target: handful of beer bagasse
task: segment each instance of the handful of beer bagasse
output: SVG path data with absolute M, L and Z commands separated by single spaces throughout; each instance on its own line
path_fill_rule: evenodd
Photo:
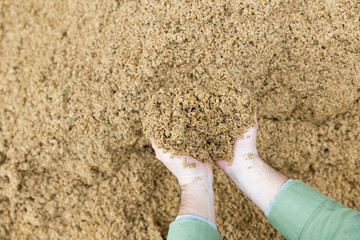
M 161 89 L 152 95 L 151 99 L 145 107 L 143 117 L 143 126 L 146 137 L 153 139 L 157 146 L 171 152 L 174 155 L 186 155 L 191 156 L 202 162 L 213 160 L 220 160 L 231 161 L 233 156 L 233 145 L 254 123 L 254 117 L 256 110 L 256 105 L 249 91 L 245 89 L 235 82 L 231 81 L 205 81 L 201 80 L 179 88 Z

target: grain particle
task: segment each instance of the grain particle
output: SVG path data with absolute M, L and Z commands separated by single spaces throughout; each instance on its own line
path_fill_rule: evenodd
M 188 165 L 189 166 L 188 160 L 185 158 L 183 162 L 183 166 L 185 169 Z

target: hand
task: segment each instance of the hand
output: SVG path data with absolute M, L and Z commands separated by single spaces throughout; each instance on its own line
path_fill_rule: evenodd
M 215 161 L 215 164 L 229 176 L 235 183 L 236 179 L 236 175 L 244 168 L 244 165 L 251 168 L 250 164 L 252 159 L 258 158 L 258 153 L 256 145 L 257 131 L 258 129 L 257 118 L 255 113 L 253 120 L 253 125 L 249 128 L 247 132 L 242 135 L 239 140 L 234 143 L 234 155 L 232 160 L 228 161 L 220 160 L 222 161 Z
M 288 179 L 285 175 L 277 171 L 271 167 L 260 158 L 256 146 L 256 138 L 258 126 L 255 113 L 254 120 L 254 125 L 238 140 L 234 143 L 234 158 L 230 161 L 216 161 L 215 164 L 226 173 L 243 192 L 263 211 L 265 212 L 271 201 L 281 187 Z
M 176 176 L 179 183 L 181 187 L 188 185 L 197 181 L 203 181 L 201 180 L 208 181 L 212 186 L 213 180 L 213 175 L 211 167 L 209 163 L 202 163 L 194 158 L 190 156 L 174 156 L 169 152 L 156 146 L 153 139 L 151 139 L 152 145 L 158 159 L 163 162 L 166 167 Z
M 158 159 L 163 162 L 166 167 L 175 175 L 179 183 L 181 190 L 181 195 L 179 211 L 178 215 L 197 215 L 206 218 L 215 223 L 215 215 L 213 191 L 213 174 L 212 169 L 209 163 L 203 163 L 189 156 L 174 156 L 169 152 L 156 146 L 153 139 L 151 139 L 153 148 Z

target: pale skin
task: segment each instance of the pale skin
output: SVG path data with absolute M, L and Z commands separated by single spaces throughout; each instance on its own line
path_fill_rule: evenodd
M 255 126 L 249 128 L 249 130 L 238 140 L 234 143 L 234 159 L 226 161 L 224 160 L 214 162 L 218 167 L 225 172 L 244 193 L 264 212 L 273 198 L 281 187 L 288 179 L 285 175 L 272 168 L 259 157 L 256 145 L 256 138 L 258 126 L 255 115 Z M 154 150 L 158 159 L 162 161 L 165 165 L 177 178 L 181 189 L 180 206 L 178 215 L 196 215 L 204 217 L 215 223 L 215 216 L 213 190 L 213 175 L 211 167 L 209 163 L 202 163 L 192 157 L 186 156 L 176 156 L 171 159 L 171 153 L 167 152 L 164 153 L 164 149 L 158 148 L 152 140 Z M 196 163 L 195 169 L 191 164 Z
M 213 191 L 213 173 L 209 163 L 202 163 L 192 157 L 186 156 L 177 156 L 171 157 L 171 153 L 167 152 L 164 153 L 163 149 L 158 148 L 152 140 L 152 145 L 156 153 L 156 157 L 165 164 L 165 165 L 176 177 L 180 186 L 181 191 L 180 204 L 178 215 L 196 215 L 204 217 L 214 222 L 215 224 L 215 215 Z M 194 162 L 196 166 L 194 168 Z

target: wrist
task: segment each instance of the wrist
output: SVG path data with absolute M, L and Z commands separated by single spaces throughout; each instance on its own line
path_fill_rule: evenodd
M 285 175 L 277 171 L 270 166 L 265 162 L 258 156 L 254 155 L 251 159 L 247 158 L 237 159 L 238 161 L 232 170 L 231 177 L 236 185 L 248 196 L 252 199 L 255 204 L 264 212 L 273 198 L 281 187 L 288 179 Z
M 180 184 L 181 192 L 180 202 L 180 206 L 178 215 L 195 215 L 203 217 L 215 223 L 215 219 L 214 198 L 213 193 L 212 180 L 206 179 L 201 179 L 199 178 L 192 182 L 184 184 Z
M 233 161 L 227 168 L 227 175 L 233 180 L 235 184 L 239 186 L 239 180 L 240 182 L 244 175 L 245 176 L 249 174 L 254 174 L 252 170 L 253 170 L 253 168 L 258 166 L 262 161 L 258 154 L 258 152 L 256 148 L 255 149 L 243 151 L 241 152 L 235 152 Z

